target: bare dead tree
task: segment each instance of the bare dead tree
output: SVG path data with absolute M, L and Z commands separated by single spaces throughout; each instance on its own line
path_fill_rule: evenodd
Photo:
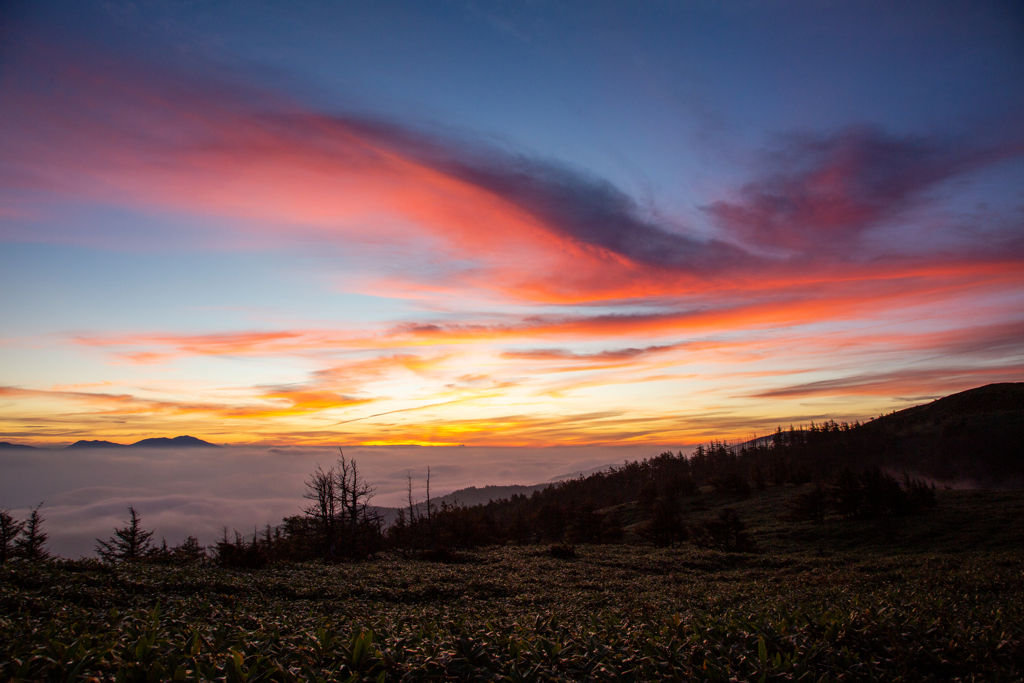
M 432 505 L 430 493 L 430 468 L 428 464 L 426 482 L 426 501 L 427 519 L 428 533 L 430 537 L 430 543 L 433 547 L 433 522 Z
M 428 525 L 432 522 L 432 506 L 430 492 L 430 469 L 429 465 L 427 469 L 426 484 L 426 507 L 427 511 Z
M 347 527 L 348 553 L 354 557 L 364 557 L 376 552 L 384 519 L 377 513 L 371 510 L 369 503 L 373 496 L 375 488 L 363 479 L 359 473 L 356 460 L 347 458 L 339 447 L 339 458 L 335 467 L 335 476 L 341 502 L 341 511 L 343 522 Z
M 368 505 L 375 490 L 360 474 L 355 460 L 347 458 L 339 447 L 339 456 L 334 466 L 325 471 L 320 465 L 306 483 L 307 490 L 303 497 L 313 502 L 303 509 L 304 515 L 313 522 L 320 553 L 361 558 L 374 553 L 379 548 L 383 518 Z
M 411 473 L 407 471 L 407 503 L 409 511 L 409 523 L 410 525 L 414 524 L 416 519 L 415 510 L 415 505 L 413 497 L 413 483 Z
M 359 474 L 356 461 L 347 459 L 339 448 L 339 459 L 337 465 L 337 481 L 341 496 L 346 519 L 350 526 L 354 528 L 366 514 L 369 503 L 373 496 L 375 488 L 364 480 Z
M 358 472 L 354 461 L 349 461 L 339 447 L 339 456 L 335 466 L 336 476 L 336 484 L 340 501 L 340 512 L 350 532 L 354 527 L 358 518 L 357 512 L 358 498 L 356 492 L 356 487 L 358 476 Z
M 323 550 L 330 551 L 334 545 L 337 534 L 336 526 L 340 502 L 343 506 L 344 500 L 339 501 L 338 474 L 333 467 L 325 472 L 319 464 L 309 480 L 305 484 L 307 489 L 303 497 L 313 502 L 302 509 L 305 515 L 314 520 L 319 529 L 324 546 Z

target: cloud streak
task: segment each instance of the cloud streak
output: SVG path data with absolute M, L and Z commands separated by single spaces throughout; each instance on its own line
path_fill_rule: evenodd
M 71 425 L 120 433 L 235 423 L 227 438 L 318 442 L 350 437 L 366 443 L 516 443 L 686 440 L 695 433 L 658 406 L 685 406 L 693 399 L 732 428 L 731 416 L 714 412 L 730 400 L 793 402 L 814 397 L 907 395 L 991 379 L 1020 377 L 1019 300 L 1024 283 L 1024 241 L 1012 230 L 957 234 L 959 242 L 914 243 L 903 223 L 954 183 L 1021 159 L 1024 149 L 1017 139 L 994 142 L 892 133 L 872 125 L 785 136 L 750 177 L 712 190 L 691 224 L 649 209 L 611 181 L 562 161 L 539 157 L 413 121 L 325 111 L 265 88 L 107 54 L 93 46 L 41 44 L 20 47 L 18 67 L 0 79 L 0 236 L 9 241 L 67 242 L 123 251 L 123 241 L 45 217 L 89 205 L 169 218 L 166 227 L 140 229 L 136 239 L 158 251 L 168 239 L 182 249 L 341 254 L 343 288 L 396 306 L 350 320 L 333 309 L 313 320 L 287 314 L 233 329 L 78 330 L 60 335 L 61 351 L 119 363 L 127 378 L 97 392 L 7 381 L 0 389 L 7 433 L 67 436 Z M 871 351 L 918 370 L 855 370 Z M 234 362 L 229 381 L 203 374 Z M 745 406 L 757 425 L 777 413 Z M 160 384 L 150 378 L 188 375 L 201 379 Z M 905 321 L 891 331 L 864 332 L 894 319 Z M 250 378 L 275 361 L 281 370 Z M 947 353 L 935 368 L 923 361 Z
M 835 258 L 849 251 L 867 231 L 897 217 L 930 189 L 954 177 L 1024 154 L 1024 142 L 1018 140 L 995 146 L 976 148 L 932 138 L 890 135 L 877 128 L 864 126 L 827 136 L 791 135 L 782 149 L 771 155 L 766 175 L 747 184 L 738 191 L 736 199 L 713 202 L 706 210 L 718 224 L 746 244 L 784 250 L 796 254 L 820 257 L 823 252 Z
M 610 350 L 594 353 L 577 353 L 563 349 L 538 349 L 522 351 L 510 351 L 502 353 L 501 357 L 516 360 L 565 361 L 578 361 L 584 363 L 602 363 L 620 361 L 630 361 L 638 358 L 675 350 L 683 347 L 682 343 L 673 345 L 651 346 L 641 348 L 627 348 Z
M 178 73 L 153 74 L 89 57 L 82 64 L 103 64 L 103 70 L 63 66 L 69 55 L 43 55 L 41 70 L 58 84 L 45 96 L 5 82 L 10 146 L 21 162 L 4 173 L 5 183 L 144 208 L 159 207 L 244 221 L 247 230 L 286 240 L 298 230 L 315 239 L 337 240 L 371 253 L 383 243 L 411 245 L 403 260 L 424 248 L 467 265 L 428 273 L 421 268 L 394 268 L 392 277 L 427 277 L 427 285 L 454 288 L 481 287 L 512 299 L 555 303 L 625 300 L 784 285 L 793 274 L 780 255 L 801 256 L 801 270 L 813 280 L 868 278 L 880 268 L 897 271 L 950 263 L 950 255 L 850 251 L 864 232 L 898 215 L 930 188 L 957 176 L 1022 154 L 1021 143 L 979 149 L 932 139 L 890 136 L 875 128 L 857 128 L 826 137 L 793 136 L 763 176 L 741 187 L 735 199 L 710 202 L 706 212 L 721 229 L 720 237 L 700 237 L 687 227 L 644 216 L 634 200 L 609 182 L 561 165 L 454 138 L 429 135 L 389 122 L 319 113 L 264 92 L 206 82 Z M 1008 255 L 981 243 L 951 261 L 967 267 L 1007 261 Z M 855 263 L 870 255 L 872 264 Z
M 877 396 L 905 395 L 909 396 L 938 398 L 948 394 L 973 388 L 983 384 L 1019 380 L 1024 373 L 1024 362 L 1017 365 L 1006 365 L 996 368 L 987 368 L 975 366 L 931 368 L 927 369 L 906 369 L 889 372 L 867 372 L 839 378 L 805 383 L 767 391 L 756 394 L 756 398 L 769 398 L 860 395 Z

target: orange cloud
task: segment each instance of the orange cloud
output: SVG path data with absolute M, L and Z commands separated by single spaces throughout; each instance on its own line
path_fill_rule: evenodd
M 593 363 L 601 364 L 618 361 L 627 362 L 638 358 L 681 348 L 681 344 L 660 346 L 652 346 L 641 348 L 627 348 L 610 350 L 594 353 L 576 353 L 562 349 L 543 349 L 503 352 L 500 357 L 514 360 L 543 361 L 566 361 L 581 362 L 586 364 Z
M 146 335 L 126 337 L 103 337 L 80 335 L 74 337 L 72 341 L 85 346 L 109 348 L 113 347 L 144 346 L 172 347 L 175 351 L 158 353 L 126 351 L 118 354 L 122 358 L 139 363 L 163 362 L 177 356 L 200 355 L 246 355 L 262 353 L 268 354 L 308 347 L 314 342 L 303 332 L 277 331 L 271 332 L 220 333 L 202 335 Z
M 792 286 L 751 299 L 679 311 L 667 306 L 656 312 L 599 314 L 492 316 L 493 323 L 481 315 L 476 323 L 446 322 L 405 323 L 381 329 L 345 330 L 314 329 L 193 335 L 151 334 L 123 336 L 76 336 L 75 343 L 112 351 L 117 357 L 150 362 L 189 356 L 253 355 L 270 356 L 382 351 L 400 349 L 556 341 L 570 342 L 622 338 L 684 338 L 679 342 L 588 355 L 569 352 L 505 351 L 507 360 L 570 360 L 592 363 L 622 363 L 626 358 L 671 350 L 684 342 L 691 351 L 709 343 L 704 337 L 766 332 L 828 322 L 877 319 L 883 313 L 924 306 L 969 307 L 970 297 L 990 286 L 968 268 L 967 275 L 921 283 L 912 277 L 909 284 L 881 279 L 815 283 L 814 287 Z M 338 364 L 330 371 L 340 378 L 342 373 L 377 374 L 380 368 L 402 367 L 418 373 L 440 362 L 448 351 L 429 359 L 404 353 Z M 996 270 L 1001 286 L 1024 279 L 1024 271 Z M 828 352 L 831 346 L 827 339 L 817 336 L 819 351 Z M 942 344 L 942 339 L 919 339 L 916 343 L 924 346 Z M 853 342 L 848 334 L 839 337 L 847 346 Z M 876 333 L 871 338 L 882 341 Z
M 297 382 L 200 392 L 183 402 L 142 390 L 100 392 L 0 388 L 0 396 L 60 406 L 19 418 L 19 424 L 100 420 L 158 424 L 224 420 L 261 433 L 291 433 L 316 442 L 341 437 L 380 442 L 457 443 L 470 439 L 495 444 L 689 439 L 696 432 L 657 407 L 663 398 L 620 409 L 635 399 L 614 397 L 600 411 L 582 401 L 562 410 L 574 393 L 680 378 L 683 364 L 728 365 L 705 375 L 730 386 L 718 392 L 767 399 L 930 392 L 979 380 L 1018 376 L 1020 324 L 990 321 L 1019 313 L 1003 302 L 979 325 L 978 301 L 1024 287 L 1024 259 L 1018 238 L 965 241 L 962 248 L 899 248 L 886 241 L 886 224 L 937 183 L 1021 152 L 1017 149 L 975 152 L 930 141 L 893 138 L 875 130 L 852 131 L 792 145 L 793 165 L 774 168 L 707 207 L 709 237 L 646 211 L 613 184 L 561 165 L 378 121 L 326 115 L 271 94 L 110 61 L 42 54 L 35 66 L 54 87 L 37 93 L 7 76 L 0 84 L 0 116 L 10 161 L 0 172 L 9 188 L 145 211 L 211 217 L 218 244 L 242 249 L 318 241 L 344 245 L 354 264 L 347 288 L 417 301 L 430 313 L 362 324 L 199 334 L 79 334 L 72 341 L 141 366 L 191 357 L 300 357 L 315 368 Z M 893 331 L 836 331 L 838 326 L 868 326 L 922 309 L 973 328 L 970 332 L 920 332 L 908 325 Z M 868 351 L 920 358 L 930 351 L 956 356 L 946 369 L 856 371 Z M 733 388 L 753 378 L 775 378 L 771 389 Z M 723 426 L 740 416 L 716 412 L 710 398 L 704 406 Z M 607 350 L 583 353 L 572 345 L 598 343 Z M 469 296 L 489 311 L 466 310 Z M 61 413 L 66 404 L 83 407 L 78 413 Z M 670 398 L 690 395 L 682 384 Z
M 83 404 L 92 412 L 106 416 L 161 415 L 177 416 L 204 415 L 213 418 L 238 419 L 255 419 L 310 414 L 333 408 L 346 407 L 369 403 L 372 399 L 353 399 L 325 391 L 290 391 L 281 389 L 264 392 L 260 397 L 278 403 L 276 406 L 236 405 L 226 402 L 211 402 L 177 401 L 143 398 L 132 394 L 120 394 L 74 391 L 53 391 L 0 386 L 0 396 L 67 401 Z

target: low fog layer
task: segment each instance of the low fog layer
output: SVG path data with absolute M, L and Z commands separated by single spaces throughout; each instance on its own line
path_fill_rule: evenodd
M 43 501 L 44 531 L 49 534 L 49 550 L 69 558 L 94 555 L 95 538 L 109 538 L 115 526 L 123 526 L 129 503 L 141 513 L 143 525 L 172 546 L 192 534 L 204 544 L 212 543 L 225 527 L 246 534 L 301 511 L 305 482 L 318 463 L 328 468 L 337 458 L 337 448 L 229 447 L 182 449 L 125 448 L 113 450 L 13 451 L 0 453 L 0 507 L 23 519 L 31 507 Z M 636 445 L 614 447 L 498 448 L 448 447 L 346 447 L 345 456 L 356 459 L 361 473 L 377 488 L 372 504 L 395 507 L 404 504 L 407 472 L 413 474 L 415 499 L 423 500 L 427 465 L 431 470 L 431 493 L 434 498 L 468 486 L 534 484 L 610 464 L 657 455 L 663 448 Z

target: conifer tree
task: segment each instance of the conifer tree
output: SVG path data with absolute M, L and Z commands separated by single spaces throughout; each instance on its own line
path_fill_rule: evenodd
M 97 538 L 96 552 L 104 561 L 112 563 L 119 561 L 136 561 L 146 556 L 151 550 L 152 531 L 146 531 L 141 528 L 141 521 L 138 513 L 133 506 L 129 506 L 130 519 L 124 523 L 128 526 L 120 528 L 115 528 L 115 535 L 105 542 Z
M 9 510 L 4 510 L 0 512 L 0 565 L 4 564 L 10 558 L 14 555 L 14 542 L 21 532 L 24 526 L 24 522 L 20 522 L 14 519 L 10 514 Z
M 44 519 L 39 512 L 42 502 L 31 510 L 29 517 L 25 522 L 20 536 L 14 542 L 14 554 L 30 561 L 39 561 L 50 557 L 49 551 L 45 549 L 44 545 L 47 541 L 48 535 L 42 532 L 42 524 Z

